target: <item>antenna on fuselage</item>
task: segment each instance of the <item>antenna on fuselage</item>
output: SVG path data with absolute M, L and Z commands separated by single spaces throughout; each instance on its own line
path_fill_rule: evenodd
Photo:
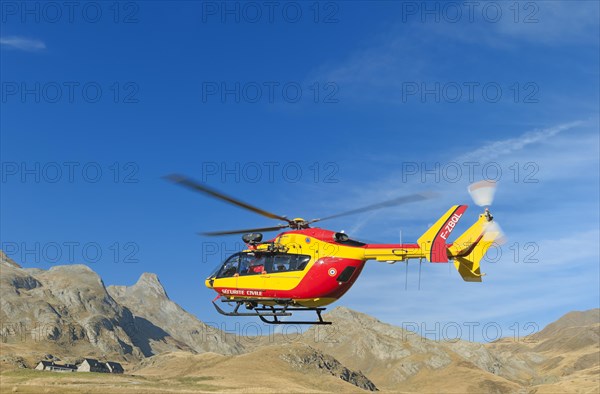
M 408 259 L 406 259 L 405 264 L 405 291 L 407 291 L 408 275 Z M 400 248 L 401 246 L 402 248 L 402 231 L 400 228 L 399 233 Z
M 422 262 L 422 258 L 420 258 L 419 261 L 419 267 L 418 284 L 418 290 L 420 290 L 421 280 L 421 270 Z
M 407 291 L 408 272 L 408 261 L 406 261 L 405 264 L 405 291 Z

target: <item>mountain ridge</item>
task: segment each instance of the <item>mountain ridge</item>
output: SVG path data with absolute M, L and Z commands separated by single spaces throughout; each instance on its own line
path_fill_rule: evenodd
M 279 380 L 261 372 L 262 382 L 252 382 L 256 390 L 265 390 L 267 381 L 284 391 L 304 390 L 313 391 L 319 387 L 319 380 L 332 391 L 375 390 L 413 392 L 431 391 L 446 392 L 542 393 L 555 391 L 574 392 L 581 390 L 591 392 L 600 382 L 594 374 L 600 375 L 600 309 L 569 312 L 539 331 L 519 341 L 506 338 L 487 344 L 460 340 L 447 342 L 428 339 L 360 312 L 344 307 L 335 307 L 325 315 L 333 326 L 314 326 L 292 340 L 280 334 L 240 342 L 238 337 L 211 328 L 172 301 L 156 274 L 144 273 L 130 286 L 105 286 L 101 278 L 90 267 L 83 265 L 54 266 L 47 270 L 22 267 L 0 252 L 0 316 L 3 322 L 0 364 L 4 369 L 33 364 L 41 358 L 73 360 L 83 357 L 115 358 L 123 361 L 135 375 L 178 379 L 210 373 L 228 383 L 231 375 L 207 363 L 209 359 L 233 369 L 268 361 L 275 370 L 285 371 Z M 301 384 L 290 384 L 305 372 L 311 378 Z M 186 363 L 202 366 L 204 373 L 185 367 Z M 215 359 L 211 354 L 222 354 Z M 251 374 L 243 375 L 252 380 Z

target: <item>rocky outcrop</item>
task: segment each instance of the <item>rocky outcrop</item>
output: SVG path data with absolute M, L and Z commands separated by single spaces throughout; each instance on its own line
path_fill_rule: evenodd
M 34 346 L 45 343 L 71 353 L 81 355 L 114 355 L 126 360 L 136 360 L 165 351 L 183 350 L 193 352 L 210 351 L 227 354 L 236 354 L 242 351 L 241 346 L 217 330 L 207 326 L 168 299 L 166 292 L 155 274 L 143 274 L 138 282 L 132 287 L 111 287 L 110 293 L 101 279 L 95 272 L 85 265 L 54 266 L 48 270 L 22 268 L 2 253 L 0 264 L 0 318 L 2 322 L 0 333 L 3 342 Z
M 116 303 L 106 290 L 102 281 L 96 273 L 85 265 L 61 266 L 54 267 L 47 271 L 41 270 L 29 271 L 16 266 L 11 266 L 3 264 L 0 283 L 1 291 L 0 314 L 3 324 L 1 333 L 3 342 L 20 341 L 28 341 L 33 343 L 50 342 L 58 346 L 110 354 L 117 354 L 125 358 L 138 358 L 142 356 L 133 344 L 126 330 L 134 323 L 130 311 Z
M 311 345 L 336 357 L 351 368 L 363 370 L 368 376 L 387 385 L 400 383 L 416 375 L 424 369 L 435 370 L 446 368 L 457 359 L 457 353 L 450 350 L 440 342 L 426 339 L 410 331 L 384 323 L 370 316 L 343 307 L 338 307 L 328 314 L 326 318 L 334 323 L 330 326 L 325 326 L 310 328 L 303 336 L 304 340 Z M 494 362 L 493 357 L 484 349 L 469 349 L 473 354 L 477 354 L 481 364 L 490 364 L 490 369 Z
M 349 369 L 342 365 L 338 360 L 331 356 L 323 353 L 309 346 L 299 348 L 294 348 L 282 354 L 281 358 L 292 365 L 296 369 L 302 371 L 311 370 L 316 371 L 334 376 L 367 391 L 378 391 L 377 387 L 365 375 L 360 372 L 356 372 Z
M 4 251 L 0 250 L 0 268 L 2 265 L 6 266 L 10 266 L 18 268 L 21 268 L 21 266 L 19 265 L 6 255 Z
M 125 306 L 133 312 L 137 328 L 142 330 L 148 325 L 159 327 L 164 333 L 157 332 L 150 336 L 153 340 L 150 345 L 152 354 L 162 351 L 175 350 L 164 345 L 160 340 L 165 334 L 177 341 L 180 350 L 186 350 L 194 352 L 213 352 L 223 354 L 240 354 L 243 350 L 242 345 L 238 343 L 233 335 L 226 334 L 221 331 L 207 325 L 199 320 L 168 298 L 166 291 L 155 274 L 144 272 L 133 286 L 109 286 L 108 291 L 120 304 Z

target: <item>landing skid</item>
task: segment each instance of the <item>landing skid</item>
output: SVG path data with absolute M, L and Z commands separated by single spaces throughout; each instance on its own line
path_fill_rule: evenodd
M 277 298 L 267 299 L 263 298 L 261 299 L 249 299 L 239 300 L 221 299 L 221 302 L 232 303 L 236 304 L 232 312 L 226 312 L 213 301 L 216 310 L 221 314 L 227 316 L 258 316 L 264 323 L 273 324 L 308 324 L 327 325 L 332 323 L 322 319 L 321 312 L 327 308 L 321 307 L 303 307 L 293 306 L 293 299 L 275 299 Z M 280 317 L 292 316 L 293 312 L 303 312 L 305 311 L 313 311 L 317 313 L 318 321 L 287 321 L 279 320 Z M 254 311 L 252 312 L 238 312 L 241 305 L 245 305 L 247 309 Z M 275 306 L 261 304 L 267 301 L 279 304 Z

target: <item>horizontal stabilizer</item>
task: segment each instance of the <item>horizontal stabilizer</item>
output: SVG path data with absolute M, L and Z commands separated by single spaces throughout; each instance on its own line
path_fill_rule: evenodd
M 481 282 L 483 274 L 480 271 L 480 262 L 488 250 L 493 245 L 498 245 L 498 241 L 501 240 L 502 235 L 499 231 L 494 231 L 490 224 L 495 222 L 488 222 L 485 215 L 481 215 L 479 220 L 461 236 L 457 240 L 449 249 L 454 259 L 454 264 L 463 280 L 471 282 Z

